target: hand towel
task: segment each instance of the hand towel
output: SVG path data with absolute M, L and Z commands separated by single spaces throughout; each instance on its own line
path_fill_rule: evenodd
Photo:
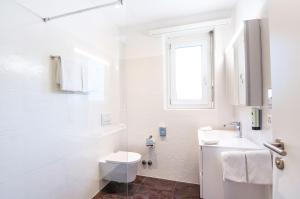
M 83 91 L 86 92 L 103 92 L 104 90 L 104 80 L 105 66 L 101 63 L 91 59 L 87 61 L 83 69 Z
M 221 160 L 223 172 L 223 180 L 230 180 L 230 181 L 246 183 L 247 182 L 246 163 L 245 153 L 242 151 L 229 151 L 227 152 L 222 152 L 221 155 Z
M 246 156 L 247 167 L 248 179 L 248 183 L 257 184 L 263 184 L 268 185 L 272 184 L 272 158 L 270 152 L 265 150 L 259 150 L 255 151 L 247 151 L 245 152 Z
M 214 129 L 210 126 L 204 126 L 206 127 L 201 127 L 200 130 L 203 131 L 212 131 Z
M 75 59 L 66 59 L 62 58 L 61 63 L 61 90 L 65 91 L 82 92 L 83 90 L 83 67 L 81 62 Z
M 202 141 L 203 144 L 208 145 L 215 145 L 219 143 L 219 139 L 215 138 L 203 138 Z

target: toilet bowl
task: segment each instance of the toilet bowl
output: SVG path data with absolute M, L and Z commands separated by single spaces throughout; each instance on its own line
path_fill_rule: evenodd
M 106 180 L 118 182 L 123 183 L 128 183 L 134 181 L 136 177 L 137 173 L 138 165 L 141 159 L 141 155 L 137 153 L 124 151 L 118 151 L 118 152 L 110 154 L 99 161 L 100 165 L 100 169 L 102 178 Z

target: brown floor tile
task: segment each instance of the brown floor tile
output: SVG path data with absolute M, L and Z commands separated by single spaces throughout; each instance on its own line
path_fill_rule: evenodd
M 110 182 L 109 184 L 102 189 L 101 193 L 104 195 L 128 196 L 132 196 L 136 192 L 140 185 L 134 184 L 133 183 L 129 184 L 124 183 Z
M 135 184 L 142 184 L 144 181 L 146 177 L 137 175 L 136 178 L 132 183 Z
M 128 184 L 128 189 L 127 196 L 131 196 L 135 194 L 139 188 L 141 186 L 138 184 Z
M 199 199 L 200 197 L 200 186 L 196 184 L 191 184 L 187 183 L 177 182 L 175 188 L 174 195 L 174 199 Z
M 127 196 L 123 196 L 112 194 L 106 194 L 102 195 L 99 195 L 99 197 L 95 199 L 127 199 Z
M 184 183 L 161 179 L 145 177 L 141 176 L 137 176 L 136 180 L 134 182 L 127 184 L 123 183 L 111 182 L 92 199 L 200 199 L 200 186 L 195 184 Z
M 148 177 L 144 180 L 143 185 L 150 187 L 151 187 L 158 190 L 173 191 L 175 187 L 175 183 L 177 182 L 168 180 L 153 178 L 148 178 Z
M 157 199 L 161 198 L 166 199 L 172 199 L 173 195 L 173 193 L 174 192 L 165 190 L 159 189 L 154 188 L 156 187 L 145 186 L 147 185 L 141 185 L 137 192 L 135 193 L 134 198 L 153 199 Z

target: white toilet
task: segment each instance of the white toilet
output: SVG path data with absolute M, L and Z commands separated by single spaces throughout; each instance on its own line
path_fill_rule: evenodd
M 113 181 L 123 183 L 128 183 L 134 181 L 136 177 L 137 173 L 138 165 L 141 159 L 141 155 L 137 153 L 131 152 L 122 151 L 118 151 L 118 152 L 110 154 L 99 161 L 100 165 L 101 175 L 105 180 Z

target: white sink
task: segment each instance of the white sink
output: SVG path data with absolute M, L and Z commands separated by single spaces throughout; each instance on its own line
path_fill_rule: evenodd
M 236 136 L 238 134 L 234 131 L 224 130 L 218 130 L 206 131 L 198 130 L 198 138 L 199 144 L 200 146 L 215 147 L 229 148 L 242 149 L 262 149 L 263 147 L 256 144 L 246 138 L 240 138 Z M 216 144 L 205 144 L 206 143 L 202 140 L 216 140 L 219 142 Z

